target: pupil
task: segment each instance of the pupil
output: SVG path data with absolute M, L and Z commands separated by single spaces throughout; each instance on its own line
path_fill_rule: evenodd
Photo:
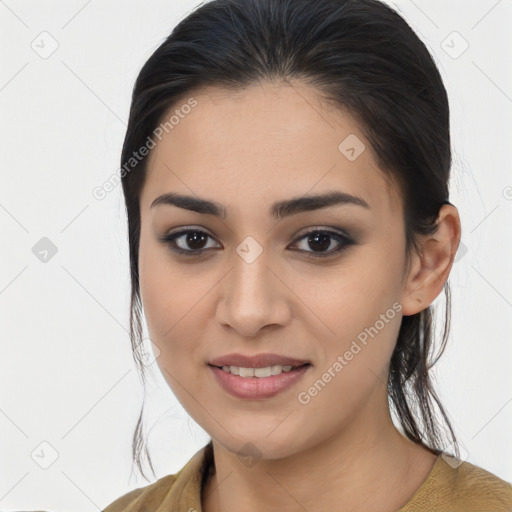
M 189 244 L 189 247 L 193 249 L 201 249 L 202 247 L 203 246 L 198 247 L 194 246 L 200 239 L 199 244 L 200 246 L 202 241 L 204 243 L 205 238 L 205 234 L 204 233 L 196 232 L 191 232 L 187 237 L 187 244 Z
M 330 244 L 330 236 L 327 234 L 317 233 L 314 235 L 309 237 L 308 242 L 310 245 L 313 240 L 313 244 L 318 244 L 316 248 L 324 249 L 328 249 L 328 248 Z M 317 241 L 321 241 L 320 243 Z

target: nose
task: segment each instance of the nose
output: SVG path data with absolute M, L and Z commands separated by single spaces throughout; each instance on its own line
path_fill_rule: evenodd
M 222 295 L 217 308 L 217 320 L 223 326 L 232 328 L 240 335 L 246 337 L 257 337 L 263 328 L 270 326 L 285 326 L 291 316 L 291 310 L 289 301 L 292 294 L 277 270 L 272 268 L 272 264 L 268 260 L 267 255 L 265 251 L 254 261 L 249 263 L 237 255 L 234 259 L 234 266 L 222 281 Z

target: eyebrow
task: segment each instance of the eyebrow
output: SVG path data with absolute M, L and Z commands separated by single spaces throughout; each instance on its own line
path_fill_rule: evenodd
M 275 219 L 279 219 L 300 213 L 334 206 L 345 205 L 355 205 L 370 209 L 369 204 L 362 198 L 340 191 L 336 191 L 318 195 L 308 195 L 280 201 L 273 203 L 269 210 L 269 215 Z M 173 193 L 167 193 L 157 197 L 151 204 L 150 209 L 159 205 L 170 205 L 196 212 L 201 214 L 212 215 L 221 218 L 226 218 L 226 208 L 217 202 L 197 197 L 184 195 Z

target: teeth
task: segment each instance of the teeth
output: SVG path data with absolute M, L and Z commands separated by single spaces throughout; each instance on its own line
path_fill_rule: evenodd
M 253 377 L 254 375 L 254 370 L 253 368 L 249 368 L 239 367 L 238 366 L 239 376 L 244 377 Z
M 223 366 L 222 369 L 223 371 L 228 372 L 234 375 L 238 375 L 245 378 L 254 377 L 261 378 L 268 377 L 281 374 L 283 372 L 288 372 L 292 370 L 292 366 L 273 365 L 261 368 L 249 368 L 234 366 Z

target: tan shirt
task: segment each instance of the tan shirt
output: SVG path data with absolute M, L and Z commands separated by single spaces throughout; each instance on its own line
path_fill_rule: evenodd
M 512 485 L 489 472 L 468 462 L 463 462 L 457 466 L 449 463 L 439 454 L 433 467 L 425 480 L 406 504 L 396 512 L 512 512 Z M 178 473 L 166 476 L 147 486 L 133 490 L 111 503 L 103 512 L 202 512 L 201 503 L 201 486 L 206 447 L 202 447 Z

